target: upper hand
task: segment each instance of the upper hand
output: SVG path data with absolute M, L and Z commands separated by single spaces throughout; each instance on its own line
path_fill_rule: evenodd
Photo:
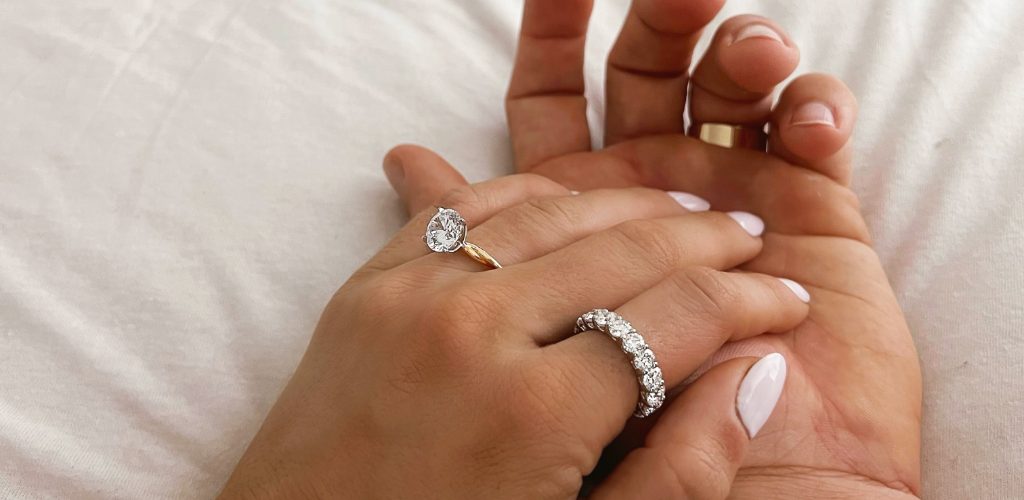
M 663 191 L 642 188 L 597 190 L 572 197 L 566 188 L 540 176 L 524 174 L 458 188 L 438 202 L 457 209 L 469 222 L 469 240 L 487 249 L 505 265 L 491 272 L 464 255 L 429 253 L 421 238 L 434 209 L 425 209 L 340 289 L 326 308 L 305 356 L 226 486 L 225 497 L 427 498 L 575 498 L 584 475 L 594 468 L 605 445 L 617 435 L 637 404 L 638 382 L 634 368 L 616 343 L 594 331 L 572 335 L 575 317 L 594 307 L 614 308 L 634 326 L 655 354 L 665 388 L 677 386 L 723 344 L 768 331 L 787 332 L 806 317 L 807 306 L 788 284 L 766 274 L 726 272 L 761 251 L 760 231 L 752 215 L 689 211 Z M 737 391 L 756 358 L 742 357 L 713 368 L 660 417 L 670 430 L 650 458 L 679 457 L 680 473 L 689 480 L 673 487 L 703 499 L 726 492 L 748 444 L 776 403 L 784 375 L 780 359 L 773 357 L 768 384 L 747 383 L 753 403 L 736 408 Z M 717 443 L 729 443 L 729 453 L 702 454 Z M 628 344 L 639 355 L 634 362 L 649 356 L 641 344 Z M 665 475 L 650 478 L 653 485 L 664 483 Z

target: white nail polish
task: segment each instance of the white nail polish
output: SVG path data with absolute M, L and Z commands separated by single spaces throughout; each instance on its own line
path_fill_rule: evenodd
M 734 36 L 733 43 L 736 43 L 745 40 L 755 38 L 769 39 L 780 43 L 784 43 L 781 35 L 776 31 L 770 27 L 763 24 L 753 23 L 744 27 Z
M 698 196 L 689 193 L 672 191 L 666 193 L 675 200 L 680 205 L 692 212 L 702 212 L 710 209 L 710 203 L 702 198 Z
M 750 368 L 741 383 L 737 398 L 737 411 L 750 439 L 754 438 L 766 422 L 772 413 L 781 395 L 785 382 L 787 371 L 785 358 L 780 353 L 772 353 L 762 358 Z
M 802 302 L 806 303 L 810 303 L 810 294 L 803 286 L 796 282 L 792 280 L 784 278 L 778 278 L 781 282 L 793 292 Z
M 763 221 L 760 217 L 747 212 L 736 211 L 732 212 L 728 212 L 727 215 L 737 222 L 746 232 L 752 236 L 757 237 L 764 233 L 765 225 Z

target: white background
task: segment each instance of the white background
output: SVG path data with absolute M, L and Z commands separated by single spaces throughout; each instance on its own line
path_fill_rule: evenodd
M 336 287 L 402 223 L 402 212 L 379 169 L 381 155 L 393 144 L 413 141 L 437 148 L 476 181 L 508 172 L 511 163 L 501 101 L 512 59 L 521 2 L 500 0 L 78 0 L 74 2 L 0 0 L 0 497 L 148 498 L 213 497 L 299 359 L 321 308 Z M 847 80 L 861 101 L 856 184 L 879 250 L 917 339 L 925 375 L 924 453 L 925 496 L 932 499 L 1009 498 L 1023 491 L 1024 292 L 1024 145 L 1023 3 L 1007 0 L 903 0 L 899 1 L 733 0 L 723 13 L 758 12 L 778 19 L 803 49 L 802 69 L 833 72 Z M 592 116 L 601 117 L 602 61 L 627 4 L 621 0 L 598 0 L 590 48 Z

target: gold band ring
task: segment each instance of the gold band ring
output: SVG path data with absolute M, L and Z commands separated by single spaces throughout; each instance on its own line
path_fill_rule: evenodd
M 697 137 L 703 142 L 727 148 L 744 148 L 762 151 L 766 150 L 767 136 L 763 129 L 752 126 L 736 125 L 720 123 L 699 123 L 691 126 L 691 135 Z

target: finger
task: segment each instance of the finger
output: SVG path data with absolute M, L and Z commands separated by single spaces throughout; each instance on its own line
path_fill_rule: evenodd
M 624 421 L 634 409 L 642 388 L 644 396 L 663 399 L 667 390 L 679 385 L 727 342 L 737 341 L 767 333 L 789 332 L 808 316 L 810 295 L 798 283 L 765 275 L 723 272 L 707 269 L 691 268 L 676 273 L 649 290 L 615 309 L 641 335 L 623 334 L 620 345 L 603 332 L 590 331 L 572 336 L 547 348 L 551 355 L 570 369 L 565 377 L 587 397 L 576 402 L 588 406 L 599 400 L 607 410 L 603 427 Z M 652 357 L 656 360 L 664 385 L 645 377 L 643 387 L 639 386 L 635 370 L 649 364 Z M 579 366 L 590 366 L 592 370 L 580 370 Z
M 846 185 L 850 183 L 852 171 L 852 144 L 850 140 L 855 124 L 857 112 L 856 100 L 849 88 L 840 80 L 829 75 L 812 74 L 795 79 L 783 92 L 772 116 L 769 148 L 771 152 L 796 165 L 820 172 Z
M 886 293 L 890 288 L 877 254 L 870 246 L 858 241 L 841 238 L 769 234 L 764 236 L 764 246 L 756 258 L 744 264 L 745 270 L 790 278 L 798 281 L 812 289 L 841 290 L 863 296 L 878 296 Z M 858 273 L 835 273 L 834 269 L 858 269 Z
M 589 150 L 591 145 L 586 115 L 587 104 L 584 95 L 584 51 L 587 27 L 593 0 L 526 0 L 516 58 L 506 101 L 506 112 L 517 170 L 523 172 L 546 159 L 574 152 Z
M 707 51 L 694 71 L 690 85 L 690 115 L 694 126 L 709 122 L 763 127 L 771 114 L 772 94 L 776 86 L 792 74 L 799 61 L 799 51 L 795 44 L 775 22 L 759 16 L 741 15 L 729 19 L 720 26 Z
M 605 144 L 610 145 L 632 137 L 683 131 L 683 117 L 689 68 L 694 47 L 704 27 L 722 7 L 724 0 L 634 0 L 622 30 L 609 55 L 606 77 L 606 97 L 607 111 L 605 135 Z
M 764 218 L 775 233 L 833 236 L 869 241 L 868 231 L 860 212 L 859 202 L 853 192 L 828 177 L 788 163 L 772 155 L 744 149 L 729 149 L 713 146 L 692 138 L 677 135 L 641 139 L 620 144 L 586 159 L 589 169 L 608 170 L 609 175 L 630 173 L 637 183 L 656 188 L 677 190 L 696 194 L 708 200 L 716 210 L 740 210 L 756 213 Z M 545 175 L 566 166 L 553 161 L 550 169 L 546 166 L 536 172 Z M 581 180 L 574 185 L 578 189 L 586 189 L 590 186 Z
M 385 155 L 383 166 L 388 181 L 405 204 L 409 214 L 415 214 L 431 206 L 446 193 L 457 187 L 469 184 L 462 175 L 444 159 L 428 149 L 413 145 L 400 145 L 392 149 Z
M 481 224 L 500 211 L 533 198 L 549 196 L 569 195 L 569 190 L 553 181 L 544 177 L 532 174 L 518 174 L 498 178 L 474 185 L 463 185 L 451 190 L 436 200 L 437 206 L 456 209 L 466 221 L 469 228 Z M 423 240 L 428 221 L 437 211 L 432 207 L 428 207 L 415 215 L 392 239 L 385 247 L 364 266 L 365 270 L 378 271 L 392 268 L 414 260 L 430 253 Z
M 618 498 L 725 499 L 729 494 L 733 480 L 743 460 L 750 442 L 773 412 L 782 394 L 786 377 L 786 362 L 784 357 L 776 353 L 760 358 L 737 358 L 721 364 L 707 372 L 666 409 L 648 436 L 645 446 L 631 452 L 606 481 L 591 496 L 596 499 Z
M 678 192 L 667 192 L 646 188 L 592 190 L 575 196 L 535 198 L 503 211 L 469 232 L 467 240 L 486 249 L 505 267 L 528 261 L 550 253 L 591 235 L 631 220 L 660 218 L 708 210 L 708 202 L 690 194 Z M 479 271 L 479 264 L 467 259 L 452 259 L 444 254 L 424 258 L 436 261 L 436 265 Z
M 529 311 L 528 317 L 518 318 L 531 339 L 540 344 L 555 342 L 571 331 L 578 314 L 595 307 L 616 308 L 650 288 L 669 275 L 681 269 L 696 266 L 728 270 L 756 255 L 760 247 L 759 235 L 763 230 L 763 223 L 752 214 L 702 212 L 667 218 L 631 220 L 590 236 L 556 251 L 494 274 L 494 285 L 499 287 L 507 294 L 522 298 L 521 310 Z
M 721 272 L 706 268 L 689 268 L 676 273 L 649 290 L 617 308 L 616 312 L 628 319 L 641 334 L 657 355 L 666 382 L 671 388 L 684 381 L 709 357 L 724 344 L 762 334 L 787 332 L 801 323 L 808 315 L 810 296 L 806 289 L 794 281 L 756 273 Z M 673 304 L 667 309 L 664 304 Z

